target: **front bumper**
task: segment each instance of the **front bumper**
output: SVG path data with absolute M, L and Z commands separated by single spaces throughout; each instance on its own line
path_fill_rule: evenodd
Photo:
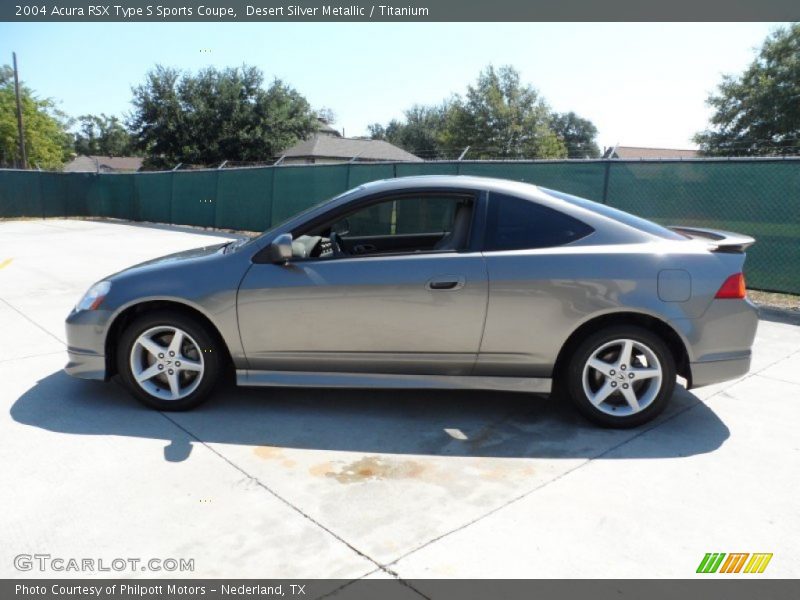
M 106 360 L 104 355 L 86 354 L 75 352 L 68 350 L 68 356 L 69 360 L 63 371 L 76 378 L 95 380 L 107 380 Z
M 67 374 L 78 378 L 98 380 L 106 380 L 108 376 L 105 353 L 106 325 L 110 316 L 109 311 L 99 310 L 89 311 L 71 312 L 65 322 L 67 344 L 68 362 L 64 369 Z

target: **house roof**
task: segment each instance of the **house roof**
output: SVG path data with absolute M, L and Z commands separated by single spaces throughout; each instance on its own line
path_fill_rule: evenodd
M 408 161 L 421 162 L 422 159 L 400 148 L 382 140 L 376 140 L 338 137 L 330 135 L 316 133 L 306 140 L 299 142 L 282 153 L 286 158 L 329 158 L 345 160 L 353 159 L 375 161 Z
M 603 158 L 636 159 L 664 159 L 697 158 L 700 156 L 698 151 L 689 149 L 647 148 L 649 147 L 615 146 L 606 149 Z
M 341 133 L 335 128 L 331 126 L 328 122 L 321 118 L 318 118 L 317 126 L 317 130 L 319 133 L 326 134 L 338 137 L 341 137 Z
M 89 156 L 80 155 L 64 166 L 64 172 L 115 172 L 124 171 L 128 172 L 140 170 L 144 159 L 140 157 L 133 157 Z

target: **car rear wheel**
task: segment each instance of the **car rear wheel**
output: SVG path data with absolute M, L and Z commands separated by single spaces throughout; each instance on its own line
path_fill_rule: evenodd
M 623 428 L 638 426 L 656 417 L 665 407 L 674 390 L 675 380 L 675 366 L 674 359 L 668 347 L 658 336 L 643 328 L 632 326 L 614 326 L 599 331 L 589 336 L 578 346 L 571 359 L 566 372 L 566 388 L 571 399 L 582 414 L 594 422 L 604 426 Z
M 132 322 L 125 330 L 120 339 L 117 355 L 119 373 L 126 386 L 136 398 L 148 406 L 161 410 L 186 410 L 197 406 L 206 399 L 219 379 L 220 369 L 220 350 L 206 327 L 193 318 L 175 311 L 159 311 L 144 314 Z

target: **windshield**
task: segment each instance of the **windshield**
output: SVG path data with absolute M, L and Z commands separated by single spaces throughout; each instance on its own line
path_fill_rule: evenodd
M 685 240 L 686 237 L 658 224 L 615 208 L 583 198 L 542 187 L 539 188 L 548 194 L 563 200 L 569 203 L 592 211 L 652 235 L 666 239 L 673 240 Z

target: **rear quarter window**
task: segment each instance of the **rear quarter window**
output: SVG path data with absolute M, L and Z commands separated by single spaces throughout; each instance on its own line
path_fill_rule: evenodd
M 504 194 L 492 193 L 490 197 L 485 244 L 485 250 L 510 250 L 543 248 L 564 245 L 585 237 L 594 231 L 592 227 L 568 215 L 525 199 Z
M 643 232 L 665 239 L 672 240 L 686 240 L 686 236 L 682 235 L 653 222 L 618 209 L 583 198 L 557 191 L 545 188 L 540 188 L 543 192 L 576 206 L 590 210 L 601 215 L 612 219 Z

